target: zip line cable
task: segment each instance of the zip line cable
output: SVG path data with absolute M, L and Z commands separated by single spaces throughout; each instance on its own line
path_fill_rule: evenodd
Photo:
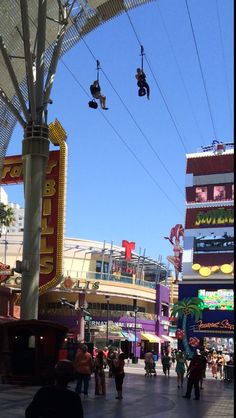
M 219 28 L 220 38 L 221 49 L 222 55 L 222 59 L 223 63 L 225 80 L 227 91 L 227 95 L 228 103 L 230 114 L 231 124 L 233 121 L 233 116 L 230 98 L 229 91 L 229 83 L 227 73 L 227 69 L 225 64 L 226 60 L 225 55 L 225 51 L 223 41 L 222 29 L 221 25 L 219 9 L 219 5 L 218 0 L 216 0 L 217 18 Z
M 150 148 L 155 155 L 159 162 L 167 173 L 179 191 L 182 196 L 184 197 L 184 193 L 183 193 L 175 179 L 162 160 L 153 146 L 151 142 L 138 123 L 131 112 L 126 104 L 114 86 L 102 68 L 100 68 L 104 76 L 110 85 L 124 107 L 128 113 L 135 125 L 142 135 Z M 84 38 L 81 38 L 85 44 L 92 56 L 93 56 L 94 60 L 96 60 L 96 58 L 94 54 L 88 45 Z
M 112 123 L 111 123 L 101 110 L 99 109 L 100 113 L 125 146 L 146 173 L 152 180 L 156 186 L 164 195 L 167 199 L 175 208 L 180 215 L 183 216 L 182 212 L 180 210 L 176 205 L 174 201 L 170 198 L 163 188 L 158 183 L 155 178 L 145 166 L 125 140 L 119 133 Z M 67 70 L 74 80 L 79 86 L 82 90 L 86 96 L 90 98 L 90 94 L 87 91 L 79 81 L 77 77 L 65 62 L 62 57 L 60 57 L 60 61 Z M 89 47 L 84 40 L 82 36 L 81 38 L 85 43 L 96 62 L 97 64 L 97 60 L 91 49 Z M 184 196 L 181 190 L 177 184 L 176 184 L 181 192 L 182 195 Z M 32 20 L 32 22 L 35 27 L 35 24 Z M 48 40 L 46 39 L 47 43 L 49 44 Z M 75 26 L 77 30 L 79 29 Z M 160 161 L 160 163 L 165 164 Z M 174 182 L 176 181 L 173 178 Z
M 153 71 L 145 53 L 145 59 L 148 65 L 150 71 L 154 79 L 156 85 L 158 89 L 162 99 L 165 105 L 170 117 L 172 121 L 179 138 L 186 154 L 188 153 L 188 151 L 183 138 L 177 126 L 176 122 L 172 113 L 165 97 Z M 126 14 L 133 30 L 136 38 L 140 47 L 142 47 L 142 45 L 139 38 L 131 19 L 127 10 L 126 9 Z
M 214 121 L 211 107 L 209 97 L 207 90 L 206 83 L 204 76 L 203 70 L 202 66 L 199 52 L 195 34 L 192 21 L 190 12 L 187 0 L 185 0 L 185 2 L 187 10 L 191 28 L 193 38 L 196 52 L 200 69 L 202 80 L 206 96 L 207 102 L 213 129 L 214 138 L 217 139 L 217 137 L 215 125 Z
M 98 109 L 103 118 L 104 118 L 109 126 L 110 126 L 117 136 L 132 155 L 137 162 L 141 166 L 148 176 L 165 196 L 168 200 L 175 208 L 180 215 L 183 216 L 182 212 L 180 210 L 173 201 L 159 184 L 154 177 L 142 162 L 137 155 L 132 149 L 114 126 L 104 114 L 105 113 L 101 111 L 103 110 Z M 81 87 L 81 84 L 75 75 L 70 69 L 61 57 L 60 60 L 72 76 L 75 82 Z M 82 89 L 87 96 L 90 97 L 89 93 L 87 93 L 87 92 L 83 86 L 82 85 Z
M 182 82 L 187 99 L 190 106 L 190 107 L 196 127 L 203 142 L 204 143 L 205 141 L 196 116 L 194 109 L 187 86 L 185 82 L 183 74 L 175 52 L 171 38 L 168 31 L 167 26 L 162 13 L 161 11 L 160 4 L 156 3 L 159 13 L 164 30 L 169 43 L 170 49 L 174 58 L 179 75 Z
M 176 205 L 175 203 L 169 196 L 165 191 L 159 184 L 154 177 L 142 162 L 137 155 L 124 139 L 117 130 L 114 126 L 108 119 L 100 109 L 99 110 L 103 117 L 122 142 L 129 151 L 133 156 L 146 173 L 152 180 L 159 190 L 164 194 L 167 199 L 175 208 L 180 215 L 183 216 L 183 214 L 180 210 Z

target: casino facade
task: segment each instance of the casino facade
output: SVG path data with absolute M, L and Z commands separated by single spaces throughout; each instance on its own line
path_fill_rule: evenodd
M 221 350 L 227 349 L 233 352 L 234 314 L 233 296 L 234 290 L 234 185 L 233 169 L 234 152 L 231 144 L 223 144 L 215 142 L 212 146 L 204 148 L 200 152 L 187 155 L 186 181 L 186 210 L 183 267 L 183 280 L 179 285 L 179 301 L 184 298 L 197 297 L 201 298 L 205 304 L 202 313 L 202 317 L 199 321 L 195 322 L 194 318 L 188 318 L 188 337 L 195 337 L 199 339 L 201 344 L 205 344 L 206 347 Z

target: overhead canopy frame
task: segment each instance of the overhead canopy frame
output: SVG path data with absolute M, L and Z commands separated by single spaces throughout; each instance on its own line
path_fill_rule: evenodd
M 0 41 L 0 179 L 4 160 L 11 136 L 17 120 L 24 127 L 25 122 L 29 122 L 29 104 L 35 103 L 36 108 L 44 105 L 46 109 L 48 103 L 42 103 L 43 86 L 46 79 L 46 89 L 45 93 L 46 101 L 50 100 L 50 94 L 55 74 L 54 68 L 55 61 L 53 56 L 56 44 L 61 41 L 59 57 L 63 55 L 75 45 L 83 37 L 104 23 L 128 10 L 147 3 L 154 0 L 32 0 L 28 1 L 14 0 L 1 0 L 0 7 L 0 20 L 1 24 Z M 70 10 L 70 17 L 65 27 L 63 27 L 63 10 Z M 33 89 L 34 81 L 34 64 L 37 69 L 37 85 Z M 32 120 L 36 117 L 34 109 L 30 109 Z M 23 38 L 29 40 L 23 43 Z M 31 89 L 28 82 L 30 78 Z M 60 36 L 61 31 L 66 31 Z

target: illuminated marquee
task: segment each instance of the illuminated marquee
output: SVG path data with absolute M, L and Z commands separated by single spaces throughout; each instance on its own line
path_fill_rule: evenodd
M 227 209 L 221 208 L 223 209 L 219 209 L 211 210 L 206 212 L 202 211 L 197 213 L 195 222 L 195 226 L 206 225 L 219 225 L 230 224 L 234 224 L 234 213 L 233 209 Z
M 39 290 L 40 294 L 57 285 L 61 281 L 62 275 L 63 248 L 64 228 L 65 187 L 66 155 L 66 146 L 60 143 L 61 148 L 60 151 L 50 151 L 43 194 L 42 209 L 41 238 L 40 261 L 40 269 Z M 19 184 L 23 182 L 23 165 L 21 156 L 12 156 L 5 159 L 2 176 L 2 184 Z
M 216 329 L 222 329 L 232 331 L 234 331 L 234 324 L 231 324 L 228 319 L 224 319 L 226 320 L 215 322 L 203 323 L 202 320 L 197 321 L 195 325 L 195 330 Z

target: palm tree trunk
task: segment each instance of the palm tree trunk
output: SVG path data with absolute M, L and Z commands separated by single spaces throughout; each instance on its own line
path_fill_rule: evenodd
M 191 355 L 191 351 L 190 347 L 188 343 L 187 334 L 187 315 L 184 315 L 183 318 L 182 324 L 182 328 L 184 332 L 183 344 L 186 355 L 189 356 Z

